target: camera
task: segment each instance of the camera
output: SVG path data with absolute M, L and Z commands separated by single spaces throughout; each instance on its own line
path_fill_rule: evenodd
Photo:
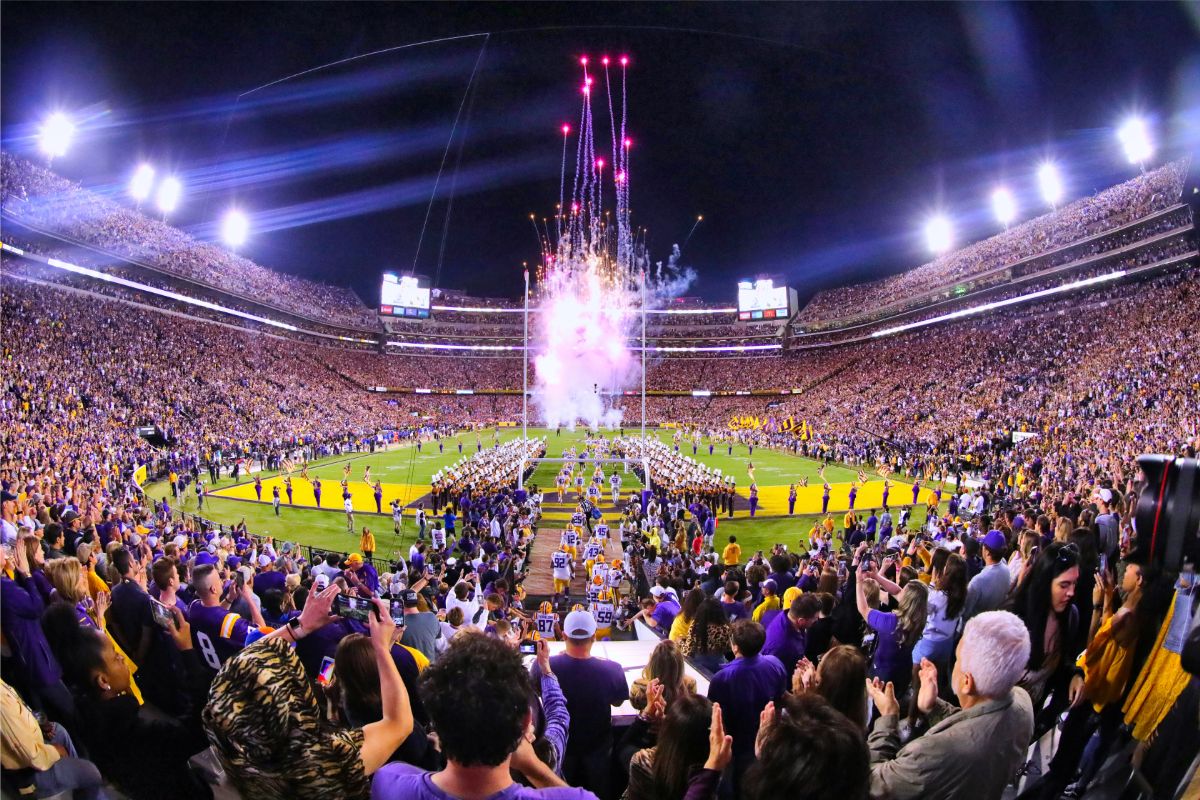
M 1146 477 L 1146 485 L 1142 488 L 1135 511 L 1136 533 L 1133 558 L 1144 563 L 1158 563 L 1166 570 L 1179 571 L 1185 562 L 1196 563 L 1200 555 L 1200 459 L 1158 455 L 1143 455 L 1138 458 L 1138 463 Z

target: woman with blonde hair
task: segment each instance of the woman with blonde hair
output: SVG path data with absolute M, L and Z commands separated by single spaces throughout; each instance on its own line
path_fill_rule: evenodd
M 128 663 L 130 675 L 130 690 L 140 705 L 144 702 L 140 691 L 133 677 L 137 673 L 138 666 L 121 650 L 120 646 L 108 631 L 105 617 L 110 601 L 110 595 L 106 592 L 99 595 L 94 602 L 88 590 L 87 572 L 76 557 L 64 557 L 51 560 L 45 564 L 45 574 L 55 593 L 55 599 L 64 604 L 74 605 L 77 619 L 82 626 L 102 630 L 111 641 L 116 651 Z
M 88 591 L 94 602 L 98 599 L 99 595 L 109 592 L 109 586 L 100 575 L 96 574 L 96 565 L 99 547 L 96 543 L 82 542 L 77 545 L 76 552 L 76 557 L 87 573 Z
M 635 680 L 630 690 L 630 703 L 640 711 L 646 709 L 647 699 L 647 688 L 651 680 L 658 679 L 663 688 L 663 697 L 668 705 L 678 696 L 696 692 L 696 681 L 685 673 L 685 664 L 683 656 L 677 644 L 670 640 L 663 640 L 657 644 L 650 656 L 641 676 Z

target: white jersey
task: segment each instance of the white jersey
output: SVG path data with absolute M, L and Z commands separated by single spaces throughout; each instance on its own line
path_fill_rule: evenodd
M 599 561 L 593 566 L 592 577 L 600 576 L 605 585 L 607 585 L 607 576 L 610 570 L 609 565 L 603 561 Z
M 557 615 L 552 613 L 547 614 L 538 612 L 535 616 L 535 628 L 540 637 L 547 640 L 553 640 L 557 638 L 556 633 L 556 628 L 558 621 Z
M 551 560 L 553 577 L 557 580 L 569 580 L 571 576 L 570 571 L 570 554 L 559 551 L 552 554 Z
M 609 526 L 602 522 L 595 525 L 595 535 L 603 540 L 609 537 Z
M 571 529 L 563 530 L 563 533 L 561 539 L 561 543 L 571 547 L 576 547 L 578 544 L 579 537 L 576 531 Z
M 598 602 L 600 595 L 605 589 L 604 584 L 598 585 L 589 581 L 586 588 L 586 598 L 589 603 L 594 603 Z
M 584 550 L 584 559 L 587 560 L 593 561 L 604 552 L 603 546 L 598 542 L 593 540 L 588 542 Z
M 608 570 L 607 579 L 607 583 L 610 588 L 614 590 L 620 586 L 624 577 L 623 572 L 618 569 L 613 568 Z
M 446 545 L 446 532 L 444 528 L 437 529 L 434 529 L 431 533 L 431 540 L 434 547 L 439 550 L 444 549 Z
M 591 604 L 590 610 L 595 620 L 599 630 L 610 629 L 615 617 L 615 608 L 612 602 L 606 600 L 602 601 L 597 600 Z

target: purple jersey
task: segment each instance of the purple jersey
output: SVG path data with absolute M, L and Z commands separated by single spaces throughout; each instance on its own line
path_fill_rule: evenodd
M 222 606 L 205 606 L 197 599 L 190 605 L 188 614 L 194 645 L 200 652 L 205 662 L 215 673 L 228 658 L 242 649 L 246 642 L 246 636 L 252 626 L 239 615 L 230 611 Z

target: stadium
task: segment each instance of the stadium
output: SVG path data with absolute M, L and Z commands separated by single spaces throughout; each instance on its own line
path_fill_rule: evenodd
M 737 80 L 769 84 L 804 44 L 765 33 L 784 20 L 836 27 L 818 7 L 739 10 L 715 3 L 696 30 L 583 23 L 552 7 L 563 28 L 478 32 L 483 21 L 441 8 L 459 53 L 417 62 L 406 48 L 444 47 L 441 32 L 278 65 L 259 88 L 141 108 L 25 107 L 30 88 L 6 81 L 0 178 L 0 530 L 3 540 L 4 797 L 734 798 L 805 797 L 1196 797 L 1200 652 L 1192 585 L 1200 541 L 1200 165 L 1195 162 L 1196 66 L 1178 53 L 1176 92 L 1115 120 L 1079 112 L 1051 149 L 969 142 L 978 183 L 954 188 L 917 225 L 917 249 L 857 240 L 829 220 L 844 251 L 888 254 L 822 273 L 804 251 L 785 265 L 740 261 L 728 238 L 785 236 L 765 212 L 745 231 L 704 238 L 753 182 L 712 194 L 665 245 L 642 225 L 666 206 L 686 149 L 639 99 L 671 93 L 666 54 L 638 54 L 636 44 L 765 49 Z M 420 198 L 362 186 L 400 155 L 352 126 L 347 92 L 385 98 L 410 90 Z M 570 93 L 523 87 L 541 131 L 528 158 L 483 170 L 471 157 L 514 136 L 485 111 L 533 49 Z M 191 118 L 225 134 L 172 143 L 171 159 L 116 154 Z M 1162 6 L 1138 37 L 1168 28 L 1194 50 L 1196 35 L 1180 8 Z M 314 179 L 328 160 L 362 168 L 352 191 Z M 6 68 L 39 53 L 5 23 Z M 448 74 L 459 83 L 446 107 L 421 105 Z M 512 210 L 522 166 L 538 212 Z M 28 6 L 18 19 L 45 34 L 59 21 Z M 263 139 L 283 107 L 297 139 Z M 104 41 L 97 17 L 71 10 L 77 29 Z M 884 201 L 862 195 L 854 229 Z M 400 257 L 383 245 L 395 227 L 408 249 Z M 183 5 L 165 3 L 154 14 L 183 19 Z M 284 3 L 297 31 L 314 21 Z M 724 16 L 755 34 L 720 30 Z M 813 64 L 843 62 L 818 47 Z

